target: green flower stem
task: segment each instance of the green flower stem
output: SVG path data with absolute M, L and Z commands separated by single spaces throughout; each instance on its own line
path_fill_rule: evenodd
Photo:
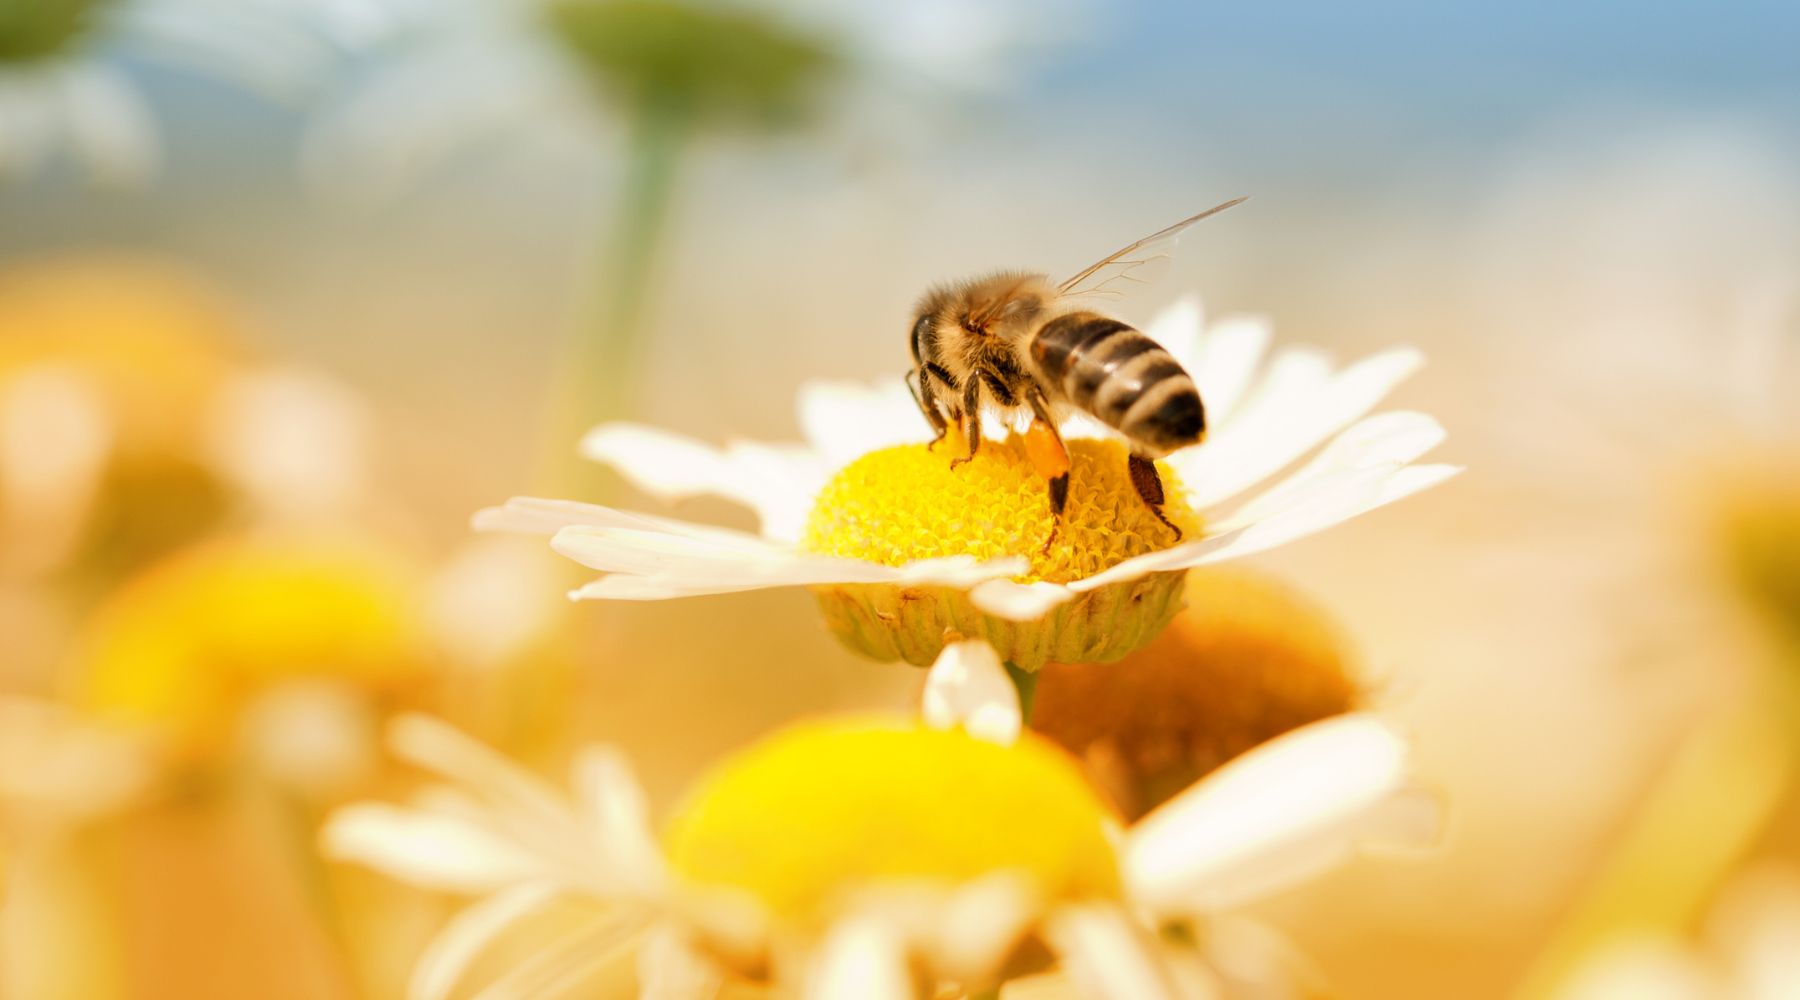
M 689 116 L 678 109 L 647 102 L 633 114 L 624 178 L 605 239 L 604 273 L 592 322 L 578 329 L 568 342 L 557 374 L 559 382 L 549 426 L 550 486 L 592 495 L 588 467 L 575 453 L 576 443 L 588 429 L 606 420 L 627 417 L 634 409 L 644 347 L 644 314 L 676 191 L 681 157 L 691 130 Z
M 1031 719 L 1038 676 L 1037 672 L 1024 670 L 1016 666 L 1010 661 L 1005 661 L 1004 666 L 1018 693 L 1021 716 L 1024 723 L 1029 725 Z

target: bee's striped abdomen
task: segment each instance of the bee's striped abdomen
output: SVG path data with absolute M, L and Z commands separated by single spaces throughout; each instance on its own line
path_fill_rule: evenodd
M 1078 312 L 1055 318 L 1038 331 L 1030 351 L 1044 378 L 1061 392 L 1064 400 L 1153 451 L 1166 452 L 1198 442 L 1204 432 L 1204 412 L 1195 383 L 1173 356 L 1148 336 L 1122 322 L 1092 313 Z

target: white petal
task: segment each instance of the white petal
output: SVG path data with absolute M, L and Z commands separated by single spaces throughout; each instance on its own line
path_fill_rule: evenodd
M 793 539 L 802 530 L 813 499 L 830 473 L 826 463 L 805 448 L 737 443 L 722 450 L 673 433 L 639 425 L 614 423 L 595 428 L 584 437 L 580 449 L 585 456 L 612 466 L 643 490 L 667 500 L 710 494 L 738 501 L 756 510 L 766 536 Z
M 1053 912 L 1046 923 L 1045 937 L 1083 996 L 1103 1000 L 1183 1000 L 1160 962 L 1155 944 L 1116 907 L 1099 904 L 1066 905 Z
M 0 535 L 6 545 L 3 562 L 24 575 L 61 563 L 78 540 L 98 493 L 106 465 L 114 447 L 115 427 L 99 388 L 89 377 L 69 366 L 35 365 L 16 369 L 0 386 Z
M 208 413 L 208 448 L 213 464 L 265 510 L 294 517 L 344 512 L 367 493 L 370 462 L 367 446 L 372 422 L 360 399 L 343 384 L 320 374 L 297 369 L 270 368 L 236 376 L 221 388 Z
M 604 915 L 553 939 L 521 963 L 511 966 L 506 973 L 476 994 L 473 1000 L 546 1000 L 568 996 L 600 967 L 613 961 L 647 923 L 642 914 L 630 909 Z
M 1209 526 L 1207 537 L 1126 560 L 1097 575 L 1070 583 L 1068 588 L 1078 593 L 1159 571 L 1184 569 L 1239 558 L 1286 544 L 1438 484 L 1461 471 L 1460 467 L 1436 465 L 1396 467 L 1388 466 L 1318 476 L 1280 497 L 1281 507 L 1258 499 L 1245 507 L 1259 516 L 1249 523 L 1234 517 Z
M 891 930 L 876 920 L 854 918 L 839 922 L 826 936 L 820 952 L 807 976 L 804 996 L 809 1000 L 911 1000 L 915 994 L 902 944 Z
M 966 589 L 984 581 L 1023 572 L 1027 562 L 1019 556 L 980 562 L 966 556 L 919 560 L 896 568 L 862 560 L 807 554 L 784 545 L 737 533 L 698 534 L 684 524 L 679 532 L 657 525 L 634 527 L 580 525 L 562 529 L 552 538 L 553 549 L 588 567 L 613 574 L 577 590 L 575 597 L 647 600 L 785 586 L 864 583 L 877 584 L 940 585 Z
M 377 803 L 360 803 L 334 811 L 321 832 L 321 850 L 331 857 L 361 863 L 412 885 L 452 892 L 485 893 L 535 879 L 543 872 L 539 864 L 513 844 L 480 827 L 455 819 Z
M 713 1000 L 723 989 L 723 975 L 716 966 L 698 953 L 680 930 L 666 923 L 652 928 L 639 948 L 638 959 L 639 1000 Z
M 492 749 L 439 720 L 411 712 L 396 718 L 389 726 L 389 741 L 396 754 L 409 762 L 436 773 L 534 824 L 559 825 L 568 822 L 568 809 L 548 783 Z
M 1421 843 L 1437 833 L 1437 810 L 1410 780 L 1408 745 L 1381 721 L 1367 714 L 1352 714 L 1314 723 L 1273 740 L 1236 759 L 1153 812 L 1130 831 L 1123 866 L 1133 900 L 1163 915 L 1192 915 L 1237 906 L 1328 869 L 1367 840 Z
M 526 497 L 514 497 L 501 506 L 478 510 L 471 520 L 474 530 L 481 531 L 550 535 L 569 527 L 609 527 L 661 531 L 693 538 L 711 539 L 723 544 L 742 546 L 754 550 L 769 546 L 769 540 L 739 531 L 575 501 Z
M 869 384 L 844 381 L 809 381 L 800 387 L 797 400 L 799 422 L 808 441 L 823 455 L 834 470 L 871 451 L 895 445 L 931 440 L 932 432 L 902 379 L 890 379 Z
M 699 538 L 660 529 L 578 526 L 561 529 L 551 540 L 553 550 L 594 570 L 611 573 L 687 575 L 709 578 L 735 577 L 747 583 L 797 567 L 810 567 L 802 576 L 856 573 L 861 561 L 803 554 L 787 546 L 743 536 L 737 539 Z
M 978 738 L 1002 745 L 1009 745 L 1017 739 L 1022 726 L 1021 712 L 1017 690 L 992 646 L 981 640 L 965 640 L 947 645 L 939 655 L 928 675 L 923 695 L 922 715 L 927 724 L 938 729 L 961 727 Z
M 1228 317 L 1214 324 L 1205 331 L 1198 343 L 1192 365 L 1183 362 L 1200 391 L 1210 426 L 1217 432 L 1231 425 L 1272 338 L 1271 326 L 1267 320 L 1259 317 Z
M 1395 349 L 1367 358 L 1332 376 L 1327 359 L 1315 352 L 1293 348 L 1277 358 L 1268 377 L 1244 404 L 1244 412 L 1201 445 L 1178 452 L 1167 460 L 1176 467 L 1195 507 L 1208 507 L 1234 496 L 1293 462 L 1327 437 L 1364 414 L 1423 363 L 1422 355 L 1411 349 Z
M 976 607 L 985 612 L 1013 621 L 1032 621 L 1042 617 L 1058 605 L 1074 598 L 1074 593 L 1066 586 L 1046 581 L 1036 581 L 1025 585 L 1009 580 L 999 579 L 977 585 L 969 594 Z
M 574 760 L 572 782 L 596 847 L 604 856 L 604 862 L 626 886 L 643 895 L 653 895 L 662 886 L 663 858 L 652 832 L 646 798 L 624 754 L 615 747 L 585 747 Z
M 441 1000 L 449 996 L 469 966 L 486 946 L 513 924 L 539 910 L 555 897 L 557 889 L 545 883 L 528 883 L 505 889 L 471 905 L 451 918 L 420 956 L 409 981 L 407 993 L 409 1000 Z
M 1041 913 L 1041 903 L 1029 878 L 1016 872 L 998 872 L 958 888 L 936 916 L 927 948 L 936 968 L 944 977 L 967 983 L 982 981 L 994 975 Z
M 1233 513 L 1231 520 L 1248 522 L 1260 519 L 1262 510 L 1282 508 L 1284 498 L 1315 480 L 1342 472 L 1407 464 L 1444 441 L 1445 432 L 1435 419 L 1423 413 L 1396 411 L 1367 418 L 1356 423 L 1333 439 L 1312 461 Z
M 1172 354 L 1180 365 L 1191 374 L 1197 370 L 1203 333 L 1203 311 L 1199 297 L 1186 294 L 1162 310 L 1145 326 L 1143 331 Z

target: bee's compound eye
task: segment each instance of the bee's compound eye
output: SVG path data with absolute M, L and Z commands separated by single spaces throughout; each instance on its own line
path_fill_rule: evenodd
M 920 313 L 912 323 L 910 338 L 911 348 L 915 361 L 923 362 L 926 352 L 926 346 L 929 341 L 932 328 L 932 318 L 930 313 Z

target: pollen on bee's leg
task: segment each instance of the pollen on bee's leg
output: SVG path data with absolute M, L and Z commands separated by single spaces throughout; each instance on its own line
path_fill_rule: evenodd
M 1024 436 L 1026 453 L 1039 475 L 1047 480 L 1054 481 L 1059 477 L 1063 477 L 1066 491 L 1066 478 L 1071 466 L 1068 451 L 1054 427 L 1042 420 L 1034 420 Z

